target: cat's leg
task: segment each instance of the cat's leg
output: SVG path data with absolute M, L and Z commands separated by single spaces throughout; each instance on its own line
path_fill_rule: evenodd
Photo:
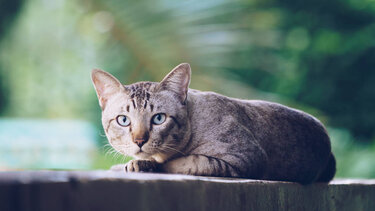
M 130 160 L 128 163 L 124 164 L 118 164 L 111 166 L 110 171 L 116 171 L 135 172 L 155 172 L 160 171 L 160 164 L 156 163 L 155 161 L 147 160 Z
M 159 165 L 156 161 L 150 160 L 130 160 L 128 163 L 124 164 L 124 166 L 123 170 L 126 172 L 156 172 L 160 171 L 160 163 Z
M 241 176 L 237 169 L 232 165 L 225 161 L 220 159 L 208 156 L 202 155 L 190 155 L 182 157 L 170 161 L 162 165 L 162 171 L 168 173 L 185 174 L 203 176 L 211 176 L 232 177 L 239 177 Z

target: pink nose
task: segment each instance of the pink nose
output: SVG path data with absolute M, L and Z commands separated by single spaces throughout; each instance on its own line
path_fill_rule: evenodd
M 141 148 L 146 142 L 144 139 L 135 139 L 134 142 L 135 143 Z

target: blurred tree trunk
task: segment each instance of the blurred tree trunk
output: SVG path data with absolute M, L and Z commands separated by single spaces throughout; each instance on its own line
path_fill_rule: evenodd
M 23 4 L 23 0 L 0 0 L 0 41 L 7 32 L 8 32 L 21 9 Z M 6 82 L 6 76 L 3 75 L 5 71 L 1 71 L 2 67 L 1 62 L 0 65 L 0 115 L 4 109 L 6 105 L 7 99 L 7 90 L 5 82 Z

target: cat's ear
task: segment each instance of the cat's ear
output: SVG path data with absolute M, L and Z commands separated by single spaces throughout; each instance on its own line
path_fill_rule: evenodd
M 99 101 L 101 107 L 103 111 L 105 107 L 108 100 L 112 95 L 125 90 L 124 86 L 113 76 L 110 74 L 104 71 L 97 69 L 93 69 L 92 72 L 91 76 Z
M 160 83 L 159 85 L 159 89 L 162 90 L 164 89 L 172 91 L 176 93 L 180 99 L 182 103 L 185 103 L 187 96 L 188 88 L 190 81 L 191 73 L 191 69 L 189 64 L 187 63 L 182 63 L 174 68 Z

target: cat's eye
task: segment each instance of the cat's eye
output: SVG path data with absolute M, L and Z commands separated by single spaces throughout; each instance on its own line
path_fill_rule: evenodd
M 121 126 L 125 127 L 130 125 L 130 118 L 124 115 L 120 115 L 116 117 L 118 118 L 116 119 L 118 124 Z
M 154 115 L 152 118 L 152 123 L 156 125 L 159 125 L 165 122 L 166 118 L 166 115 L 162 113 L 161 113 Z

